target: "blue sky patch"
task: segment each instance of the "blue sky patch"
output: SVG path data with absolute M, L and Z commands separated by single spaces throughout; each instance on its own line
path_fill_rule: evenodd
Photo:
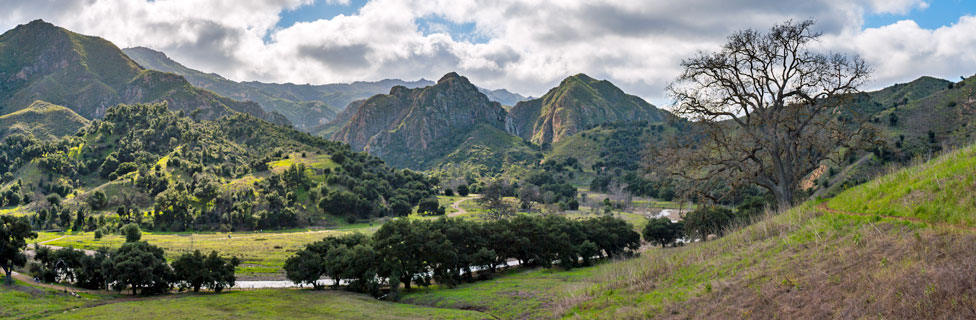
M 914 20 L 921 28 L 928 29 L 937 29 L 940 27 L 950 25 L 958 21 L 959 17 L 963 16 L 976 14 L 976 1 L 968 0 L 933 0 L 928 2 L 929 6 L 925 9 L 915 8 L 905 15 L 899 14 L 870 14 L 865 16 L 865 21 L 864 28 L 875 28 L 895 23 L 902 20 Z

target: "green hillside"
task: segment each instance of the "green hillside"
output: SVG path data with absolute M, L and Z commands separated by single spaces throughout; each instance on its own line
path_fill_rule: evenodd
M 931 161 L 894 172 L 860 186 L 843 192 L 828 202 L 829 206 L 834 209 L 873 215 L 905 217 L 917 219 L 931 223 L 942 223 L 972 227 L 976 226 L 976 169 L 976 146 L 971 146 L 951 152 Z
M 483 124 L 479 124 L 460 139 L 461 143 L 451 152 L 434 162 L 433 171 L 442 173 L 447 176 L 476 178 L 486 176 L 496 176 L 504 172 L 516 171 L 539 161 L 540 152 L 533 146 L 527 143 L 523 139 L 508 134 L 503 130 Z
M 37 99 L 64 106 L 89 119 L 103 116 L 108 107 L 121 103 L 130 103 L 166 101 L 170 108 L 194 114 L 202 119 L 213 119 L 238 112 L 247 113 L 280 124 L 287 124 L 287 120 L 274 113 L 266 113 L 255 103 L 235 101 L 192 86 L 183 78 L 176 75 L 143 69 L 113 44 L 101 38 L 81 35 L 37 19 L 25 25 L 21 25 L 0 35 L 0 114 L 7 114 L 27 107 Z
M 74 134 L 82 127 L 86 125 L 89 121 L 71 110 L 64 107 L 41 101 L 36 101 L 26 108 L 6 115 L 0 115 L 0 138 L 17 133 L 31 135 L 43 140 L 52 139 Z
M 394 214 L 392 204 L 412 206 L 433 193 L 431 182 L 421 173 L 390 168 L 377 158 L 348 150 L 348 146 L 239 113 L 213 121 L 193 121 L 190 116 L 174 113 L 161 104 L 147 105 L 120 105 L 108 109 L 103 120 L 93 121 L 80 130 L 80 135 L 41 141 L 31 136 L 9 135 L 0 149 L 0 209 L 29 213 L 37 229 L 103 230 L 110 232 L 124 223 L 137 222 L 147 229 L 162 231 L 207 230 L 251 230 L 333 225 Z M 78 220 L 78 214 L 91 219 Z
M 660 110 L 638 97 L 627 94 L 608 81 L 594 79 L 584 74 L 579 74 L 567 78 L 540 98 L 518 103 L 509 111 L 511 123 L 508 130 L 536 144 L 547 144 L 554 143 L 565 137 L 603 123 L 611 123 L 645 121 L 653 123 L 665 121 L 670 118 L 668 113 Z
M 974 104 L 968 98 L 976 94 L 973 85 L 967 85 L 971 79 L 956 83 L 930 77 L 922 77 L 908 83 L 895 85 L 876 91 L 858 94 L 853 99 L 850 114 L 841 116 L 870 121 L 872 126 L 878 129 L 880 144 L 869 153 L 853 153 L 846 156 L 848 162 L 828 165 L 825 176 L 818 176 L 816 196 L 834 195 L 852 186 L 862 183 L 883 172 L 884 168 L 892 164 L 906 165 L 916 158 L 932 156 L 945 148 L 958 148 L 970 144 L 976 131 L 976 116 L 973 112 Z
M 781 214 L 769 214 L 755 223 L 715 240 L 672 248 L 649 248 L 638 258 L 564 272 L 538 270 L 505 275 L 489 281 L 463 285 L 455 289 L 407 295 L 404 301 L 431 306 L 476 309 L 503 318 L 587 318 L 610 319 L 654 318 L 966 318 L 974 316 L 976 279 L 971 276 L 976 258 L 973 200 L 975 145 L 886 176 L 844 192 L 830 201 L 809 201 Z

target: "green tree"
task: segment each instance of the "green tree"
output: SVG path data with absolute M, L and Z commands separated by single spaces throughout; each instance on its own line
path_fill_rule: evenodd
M 162 293 L 169 289 L 174 278 L 173 271 L 167 263 L 164 257 L 164 251 L 159 247 L 143 242 L 127 242 L 120 247 L 112 259 L 112 268 L 110 280 L 116 282 L 117 289 L 121 290 L 127 287 L 131 288 L 133 295 L 138 293 L 149 294 Z
M 678 239 L 682 237 L 684 232 L 683 229 L 684 227 L 682 223 L 673 223 L 670 219 L 661 217 L 649 220 L 643 231 L 644 239 L 649 242 L 661 245 L 662 248 L 669 244 L 673 243 Z
M 468 185 L 464 184 L 457 186 L 457 194 L 461 196 L 467 196 L 469 193 L 469 189 Z
M 138 225 L 134 223 L 129 223 L 122 227 L 120 231 L 126 236 L 126 242 L 136 242 L 141 240 L 141 231 Z
M 87 200 L 88 203 L 92 210 L 99 210 L 103 208 L 108 204 L 108 200 L 106 194 L 100 190 L 95 190 L 92 194 Z
M 729 227 L 734 217 L 731 210 L 723 207 L 715 206 L 702 206 L 702 207 L 686 214 L 683 221 L 685 225 L 686 234 L 695 235 L 704 241 L 708 235 L 713 234 L 720 236 L 724 233 L 725 229 Z
M 216 251 L 212 251 L 208 256 L 204 256 L 198 249 L 191 253 L 186 253 L 177 258 L 172 264 L 176 279 L 179 281 L 181 286 L 185 287 L 192 288 L 194 292 L 198 292 L 202 286 L 218 292 L 222 291 L 224 288 L 233 286 L 235 282 L 235 268 L 241 262 L 235 257 L 230 259 L 222 258 L 218 255 Z
M 392 215 L 398 217 L 403 217 L 408 215 L 412 212 L 412 207 L 406 199 L 398 196 L 393 198 L 390 202 L 390 205 L 389 205 Z
M 205 282 L 210 281 L 210 273 L 205 266 L 205 256 L 199 250 L 195 250 L 192 254 L 186 252 L 173 261 L 172 266 L 175 274 L 175 278 L 179 281 L 181 287 L 187 287 L 192 288 L 194 292 L 198 292 Z
M 420 201 L 417 212 L 421 214 L 428 215 L 441 215 L 445 214 L 445 208 L 440 205 L 436 197 L 429 197 L 431 198 L 426 198 Z
M 403 218 L 398 218 L 384 224 L 373 234 L 374 246 L 379 255 L 385 260 L 380 274 L 390 277 L 397 277 L 408 291 L 411 287 L 411 282 L 417 280 L 422 284 L 426 284 L 425 275 L 426 267 L 424 263 L 425 257 L 423 250 L 423 244 L 428 238 L 420 226 L 423 222 L 419 221 L 413 221 Z
M 307 249 L 298 250 L 295 255 L 288 258 L 285 263 L 284 268 L 286 272 L 286 277 L 296 284 L 310 284 L 316 289 L 322 289 L 322 285 L 318 283 L 324 272 L 323 263 L 323 258 L 314 252 Z
M 78 209 L 76 213 L 76 217 L 73 228 L 74 231 L 84 231 L 85 224 L 86 218 L 85 213 L 83 209 Z
M 7 285 L 13 285 L 12 271 L 14 267 L 24 266 L 28 257 L 21 251 L 27 247 L 27 240 L 36 238 L 37 234 L 31 230 L 30 222 L 24 217 L 5 216 L 0 216 L 0 266 L 5 272 Z
M 98 250 L 94 255 L 82 255 L 80 261 L 80 265 L 75 271 L 77 280 L 76 284 L 80 287 L 88 289 L 107 289 L 108 280 L 110 276 L 109 271 L 111 267 L 111 260 L 109 254 L 109 250 L 104 248 Z
M 234 286 L 236 281 L 235 271 L 237 266 L 239 266 L 241 262 L 237 257 L 225 258 L 218 256 L 217 251 L 211 251 L 206 260 L 205 265 L 210 274 L 210 279 L 204 286 L 216 292 L 220 292 L 225 288 L 230 288 Z

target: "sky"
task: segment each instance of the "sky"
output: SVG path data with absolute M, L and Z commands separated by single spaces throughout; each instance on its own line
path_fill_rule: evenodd
M 864 57 L 874 71 L 864 90 L 876 89 L 928 75 L 951 80 L 976 73 L 976 1 L 966 0 L 597 0 L 103 0 L 0 0 L 0 31 L 40 18 L 79 33 L 103 37 L 122 47 L 143 46 L 159 50 L 189 67 L 240 81 L 286 82 L 318 84 L 398 78 L 403 80 L 434 79 L 454 70 L 483 88 L 503 88 L 526 95 L 540 96 L 568 76 L 579 73 L 606 80 L 661 107 L 671 104 L 664 88 L 681 73 L 680 61 L 701 52 L 717 51 L 730 33 L 747 28 L 765 30 L 788 19 L 817 21 L 815 29 L 823 33 L 817 49 Z

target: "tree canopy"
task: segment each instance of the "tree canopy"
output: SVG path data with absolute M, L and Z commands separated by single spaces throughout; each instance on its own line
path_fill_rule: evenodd
M 6 274 L 6 282 L 9 286 L 13 284 L 12 272 L 14 267 L 22 266 L 26 263 L 27 257 L 22 251 L 26 248 L 27 244 L 26 240 L 37 238 L 37 233 L 33 232 L 29 223 L 26 218 L 9 216 L 0 216 L 0 266 Z

